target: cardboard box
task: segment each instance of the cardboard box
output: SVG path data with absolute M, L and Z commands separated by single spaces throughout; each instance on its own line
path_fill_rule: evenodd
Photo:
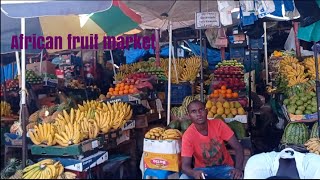
M 178 172 L 180 171 L 181 163 L 181 141 L 179 140 L 154 140 L 144 139 L 144 143 L 143 150 L 145 155 L 144 158 L 144 163 L 147 169 L 148 168 L 157 169 Z
M 104 151 L 100 151 L 90 156 L 86 157 L 82 159 L 61 158 L 53 158 L 54 160 L 62 162 L 61 163 L 65 169 L 81 172 L 87 171 L 90 168 L 92 168 L 107 161 L 108 159 L 108 152 Z
M 55 74 L 55 68 L 56 66 L 52 63 L 49 61 L 43 61 L 42 64 L 42 68 L 41 66 L 42 72 L 42 73 Z M 36 74 L 40 75 L 40 62 L 36 62 L 36 63 L 27 64 L 26 67 L 27 70 L 33 70 Z
M 237 115 L 233 118 L 224 118 L 226 123 L 228 123 L 234 121 L 238 121 L 245 124 L 245 122 L 246 124 L 248 120 L 248 116 L 246 115 Z
M 134 120 L 131 120 L 127 121 L 125 125 L 121 128 L 123 132 L 124 131 L 129 130 L 131 129 L 134 129 L 135 127 L 135 121 Z

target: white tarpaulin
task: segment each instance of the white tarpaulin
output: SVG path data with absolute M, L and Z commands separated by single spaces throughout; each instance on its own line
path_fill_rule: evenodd
M 199 12 L 200 2 L 199 0 L 189 1 L 173 1 L 169 0 L 143 1 L 137 1 L 125 0 L 126 5 L 132 9 L 138 14 L 142 17 L 142 24 L 139 26 L 144 29 L 157 29 L 166 30 L 168 27 L 168 20 L 161 17 L 161 13 L 167 13 L 169 18 L 172 22 L 172 29 L 176 29 L 190 26 L 195 24 L 195 13 Z M 207 0 L 201 0 L 202 12 L 207 12 L 218 11 L 218 6 L 217 1 Z

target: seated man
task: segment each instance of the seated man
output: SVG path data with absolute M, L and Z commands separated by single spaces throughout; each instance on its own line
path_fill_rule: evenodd
M 320 156 L 316 154 L 312 153 L 302 153 L 295 151 L 291 148 L 287 148 L 279 152 L 274 151 L 265 153 L 255 154 L 254 156 L 250 157 L 245 167 L 244 176 L 245 179 L 320 179 Z
M 221 120 L 207 120 L 207 111 L 204 104 L 200 101 L 196 100 L 189 104 L 187 108 L 189 116 L 193 123 L 189 127 L 184 134 L 182 138 L 182 150 L 181 154 L 182 158 L 182 170 L 184 174 L 179 179 L 193 179 L 191 178 L 199 179 L 203 178 L 210 179 L 214 178 L 221 179 L 243 179 L 243 174 L 242 169 L 244 155 L 242 147 L 235 136 L 233 131 Z M 225 146 L 224 141 L 227 141 L 236 152 L 235 156 L 236 160 L 235 167 L 232 159 Z M 194 169 L 192 167 L 192 156 L 195 160 Z

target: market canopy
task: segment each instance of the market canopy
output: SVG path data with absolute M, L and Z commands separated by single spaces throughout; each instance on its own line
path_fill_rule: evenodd
M 98 12 L 108 10 L 112 5 L 112 0 L 108 0 L 104 1 L 1 1 L 1 11 L 5 13 L 8 16 L 12 18 L 22 18 L 20 17 L 28 18 L 32 18 L 42 16 L 51 16 L 64 15 L 85 14 L 89 14 L 93 12 Z M 60 9 L 63 7 L 63 10 Z
M 67 38 L 70 33 L 73 36 L 90 36 L 90 34 L 98 34 L 98 43 L 102 43 L 104 35 L 115 36 L 127 33 L 132 34 L 140 31 L 136 30 L 141 22 L 141 17 L 120 1 L 113 1 L 110 7 L 106 10 L 95 13 L 84 14 L 82 13 L 74 15 L 64 15 L 70 13 L 63 11 L 63 16 L 57 16 L 49 10 L 50 16 L 44 16 L 32 18 L 26 18 L 26 35 L 30 36 L 34 34 L 37 36 L 52 37 L 61 37 L 62 41 L 62 49 L 47 49 L 48 53 L 52 53 L 70 49 L 68 46 L 68 40 Z M 15 49 L 11 49 L 11 45 L 12 37 L 15 35 L 19 36 L 21 33 L 20 19 L 7 17 L 5 13 L 10 14 L 11 10 L 9 7 L 10 11 L 6 11 L 2 10 L 1 17 L 1 53 L 8 53 L 16 51 Z M 38 53 L 42 51 L 37 48 L 28 48 L 25 53 Z M 35 15 L 33 11 L 30 15 L 28 13 L 26 17 L 31 17 Z M 26 6 L 30 4 L 37 7 L 37 4 L 27 3 Z M 22 15 L 13 13 L 14 17 Z M 61 2 L 64 8 L 65 2 L 61 1 L 56 1 Z M 22 8 L 19 4 L 15 4 L 17 7 Z M 40 12 L 37 14 L 41 14 L 45 12 Z M 98 1 L 98 4 L 103 1 Z M 78 43 L 77 49 L 80 45 Z M 81 0 L 76 2 L 82 2 Z M 78 5 L 74 7 L 80 6 Z
M 144 1 L 137 1 L 125 0 L 124 3 L 142 17 L 142 22 L 140 25 L 141 28 L 146 29 L 158 29 L 167 30 L 169 21 L 161 16 L 163 13 L 167 13 L 169 18 L 172 22 L 172 28 L 175 29 L 192 26 L 191 25 L 195 24 L 195 13 L 199 11 L 200 1 L 170 1 L 166 0 Z M 206 1 L 202 0 L 201 3 L 202 8 L 202 12 L 218 11 L 218 5 L 217 1 Z

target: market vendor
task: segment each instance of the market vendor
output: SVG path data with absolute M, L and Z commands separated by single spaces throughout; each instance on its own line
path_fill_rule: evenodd
M 187 108 L 189 117 L 193 122 L 182 136 L 182 150 L 181 154 L 182 158 L 182 169 L 183 173 L 180 177 L 180 179 L 202 179 L 204 178 L 209 179 L 213 178 L 222 179 L 243 179 L 243 161 L 244 155 L 242 146 L 238 141 L 233 131 L 222 121 L 217 119 L 215 120 L 208 120 L 207 117 L 208 112 L 205 108 L 205 106 L 201 101 L 195 100 L 189 104 Z M 225 145 L 225 140 L 235 151 L 235 164 Z M 194 157 L 194 163 L 192 162 Z

